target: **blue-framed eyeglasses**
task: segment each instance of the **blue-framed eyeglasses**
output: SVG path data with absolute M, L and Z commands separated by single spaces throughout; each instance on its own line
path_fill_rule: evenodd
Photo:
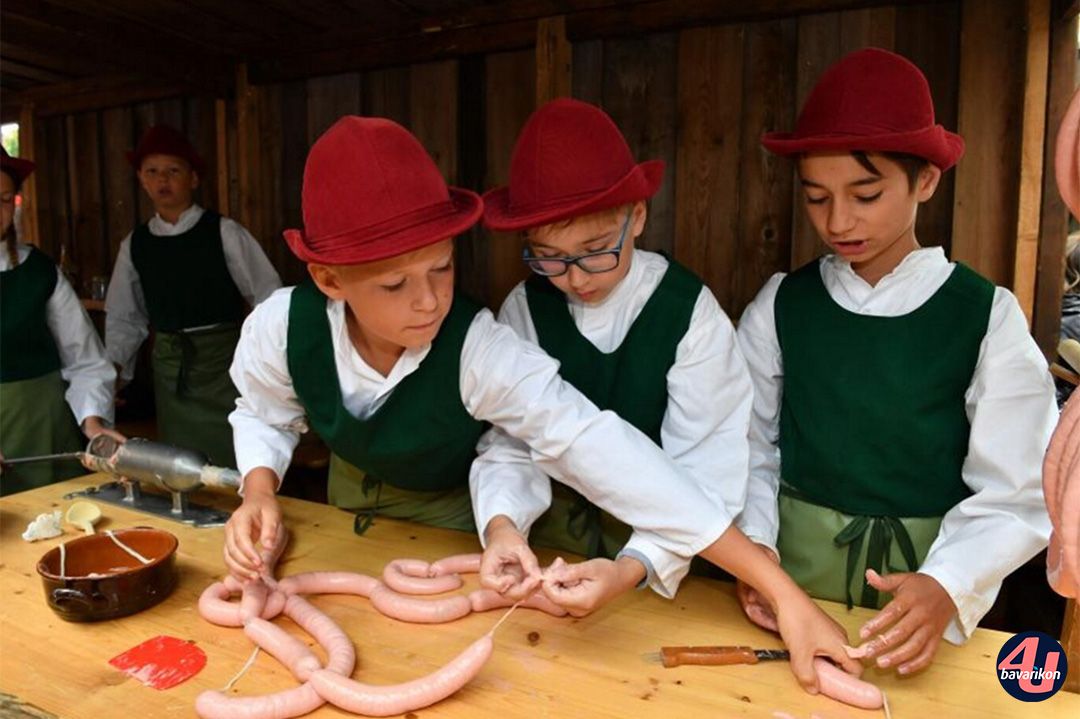
M 575 256 L 559 257 L 541 257 L 531 254 L 527 246 L 523 252 L 523 260 L 534 273 L 549 277 L 560 276 L 567 273 L 571 264 L 575 265 L 587 273 L 594 274 L 609 272 L 617 268 L 619 264 L 621 252 L 633 210 L 628 211 L 620 233 L 619 239 L 615 247 L 611 249 L 598 251 Z

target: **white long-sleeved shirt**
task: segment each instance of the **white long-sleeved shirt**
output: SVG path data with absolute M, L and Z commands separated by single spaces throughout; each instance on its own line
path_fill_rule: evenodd
M 952 598 L 959 612 L 944 634 L 952 643 L 964 643 L 994 601 L 1004 577 L 1047 545 L 1050 526 L 1041 489 L 1041 461 L 1057 418 L 1053 387 L 1044 357 L 1028 333 L 1025 318 L 1013 294 L 1001 287 L 995 289 L 987 332 L 981 344 L 974 375 L 964 397 L 970 427 L 968 453 L 962 468 L 962 478 L 973 493 L 945 514 L 939 533 L 919 571 L 936 579 Z M 783 389 L 783 362 L 774 320 L 775 297 L 784 274 L 776 274 L 769 280 L 741 318 L 738 331 L 739 342 L 753 378 L 755 394 L 750 433 L 750 480 L 746 507 L 737 524 L 751 539 L 775 549 L 778 526 L 777 497 L 780 476 L 779 415 Z M 928 301 L 947 280 L 954 267 L 939 247 L 913 251 L 889 274 L 872 287 L 856 274 L 849 263 L 832 254 L 820 260 L 821 277 L 831 298 L 846 310 L 863 315 L 889 317 L 910 313 Z
M 531 461 L 545 474 L 562 481 L 636 530 L 627 547 L 655 563 L 666 552 L 690 558 L 716 540 L 730 525 L 734 515 L 710 498 L 690 474 L 676 465 L 650 439 L 609 411 L 601 412 L 579 392 L 558 377 L 558 364 L 534 345 L 523 340 L 485 309 L 476 314 L 467 332 L 461 353 L 459 385 L 463 405 L 472 417 L 489 422 L 529 445 Z M 267 467 L 282 478 L 301 432 L 307 429 L 305 411 L 297 397 L 288 368 L 287 352 L 288 316 L 292 287 L 276 291 L 250 314 L 244 324 L 230 374 L 241 395 L 231 416 L 238 467 L 244 477 L 255 467 Z M 358 418 L 366 419 L 382 406 L 398 384 L 419 367 L 431 346 L 405 350 L 387 377 L 366 364 L 349 339 L 343 302 L 326 302 L 336 369 L 345 409 Z
M 128 381 L 133 377 L 138 349 L 149 333 L 149 317 L 139 275 L 131 260 L 131 232 L 121 242 L 111 278 L 106 299 L 106 344 L 109 360 L 121 366 L 121 378 Z M 281 286 L 280 278 L 259 244 L 243 226 L 231 219 L 222 216 L 220 224 L 222 243 L 227 269 L 242 296 L 253 307 Z M 203 215 L 204 209 L 198 205 L 193 205 L 182 213 L 175 224 L 169 223 L 156 214 L 148 223 L 152 236 L 174 236 L 189 231 Z
M 661 425 L 662 449 L 697 481 L 700 487 L 733 516 L 741 511 L 745 498 L 749 455 L 747 433 L 752 401 L 752 385 L 737 343 L 733 326 L 708 288 L 703 286 L 695 303 L 687 331 L 676 347 L 675 362 L 667 373 L 668 404 Z M 551 485 L 547 474 L 530 460 L 528 447 L 496 427 L 482 437 L 469 479 L 477 527 L 482 530 L 497 514 L 507 515 L 524 534 L 551 504 Z M 600 351 L 608 354 L 619 347 L 667 271 L 668 260 L 656 253 L 635 249 L 627 275 L 602 302 L 588 304 L 568 295 L 567 307 L 579 332 Z M 522 282 L 511 291 L 500 311 L 499 319 L 532 343 L 539 343 L 529 310 L 525 286 Z M 661 595 L 672 598 L 689 567 L 689 559 L 672 554 L 651 562 L 649 584 Z
M 46 320 L 57 347 L 61 362 L 61 376 L 69 384 L 64 395 L 80 427 L 87 417 L 96 416 L 111 426 L 114 418 L 113 391 L 116 374 L 113 365 L 107 360 L 102 342 L 93 323 L 69 282 L 57 268 L 57 282 L 53 292 L 46 304 Z M 26 260 L 32 248 L 20 243 L 17 247 L 19 265 Z M 0 251 L 0 272 L 12 269 L 7 251 Z

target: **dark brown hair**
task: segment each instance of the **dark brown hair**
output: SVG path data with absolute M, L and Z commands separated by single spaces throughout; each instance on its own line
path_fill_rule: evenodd
M 891 152 L 883 152 L 882 155 L 900 165 L 908 179 L 909 190 L 914 190 L 920 174 L 930 163 L 923 157 L 907 153 Z M 880 177 L 882 173 L 872 162 L 865 151 L 852 151 L 852 155 L 861 166 L 874 175 Z

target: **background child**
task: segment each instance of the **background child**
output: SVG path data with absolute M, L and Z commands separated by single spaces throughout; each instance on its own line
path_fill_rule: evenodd
M 621 132 L 601 109 L 580 101 L 559 98 L 536 111 L 525 125 L 512 153 L 510 185 L 485 194 L 485 224 L 496 231 L 522 231 L 526 241 L 524 259 L 535 275 L 512 289 L 498 317 L 560 362 L 560 375 L 602 409 L 611 409 L 644 433 L 733 515 L 743 509 L 748 461 L 747 433 L 752 396 L 751 384 L 731 324 L 711 292 L 696 275 L 663 255 L 634 248 L 648 218 L 645 201 L 661 187 L 663 162 L 636 163 Z M 556 548 L 593 558 L 615 558 L 632 530 L 563 485 L 556 485 L 531 461 L 527 446 L 494 428 L 484 438 L 470 477 L 478 528 L 487 528 L 492 523 L 528 536 L 531 545 Z M 631 553 L 644 567 L 650 585 L 665 597 L 673 596 L 688 567 L 685 557 L 665 557 L 658 567 Z M 630 488 L 611 502 L 631 504 L 638 500 Z M 623 584 L 604 593 L 611 597 L 633 584 Z M 605 576 L 623 580 L 608 567 Z M 602 561 L 589 566 L 604 572 Z
M 918 206 L 932 197 L 941 175 L 962 156 L 963 140 L 935 124 L 928 84 L 919 69 L 900 56 L 875 48 L 851 53 L 825 72 L 807 99 L 794 133 L 768 133 L 762 143 L 771 151 L 796 159 L 808 216 L 822 240 L 835 252 L 792 273 L 771 278 L 744 314 L 737 333 L 755 384 L 749 496 L 740 526 L 762 545 L 777 547 L 783 567 L 812 595 L 877 608 L 893 597 L 860 632 L 877 664 L 909 673 L 929 664 L 942 637 L 962 643 L 991 605 L 1004 577 L 1045 547 L 1049 528 L 1040 488 L 1040 464 L 1056 415 L 1047 365 L 1031 337 L 1016 298 L 959 263 L 949 263 L 940 247 L 920 248 L 914 229 Z M 742 591 L 749 613 L 754 599 Z
M 34 162 L 11 157 L 0 148 L 0 232 L 3 244 L 0 254 L 0 457 L 15 458 L 83 450 L 85 442 L 78 428 L 90 439 L 104 432 L 122 441 L 124 436 L 112 430 L 114 369 L 105 357 L 102 343 L 92 322 L 66 278 L 49 258 L 35 248 L 17 242 L 14 224 L 15 200 L 23 181 L 34 171 Z M 10 494 L 86 473 L 73 461 L 14 466 L 5 470 L 0 481 L 0 494 Z
M 237 394 L 227 374 L 242 322 L 249 309 L 281 286 L 279 277 L 256 240 L 238 223 L 194 203 L 193 198 L 206 164 L 184 136 L 171 127 L 159 125 L 149 129 L 128 157 L 155 209 L 155 215 L 121 242 L 106 300 L 106 345 L 123 381 L 132 379 L 137 351 L 151 329 L 156 333 L 153 351 L 153 371 L 159 440 L 205 452 L 215 464 L 234 466 L 231 431 L 227 422 Z

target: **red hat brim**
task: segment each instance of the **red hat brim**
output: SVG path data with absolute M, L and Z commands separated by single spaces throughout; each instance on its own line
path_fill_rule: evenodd
M 649 160 L 636 165 L 614 185 L 602 191 L 572 198 L 561 198 L 556 202 L 533 208 L 515 208 L 511 206 L 508 186 L 498 187 L 484 194 L 484 225 L 493 231 L 514 231 L 536 227 L 630 203 L 648 199 L 657 192 L 662 182 L 665 163 L 661 160 Z
M 284 231 L 285 240 L 293 253 L 303 262 L 336 265 L 358 264 L 392 258 L 427 246 L 455 236 L 467 230 L 476 224 L 483 212 L 483 201 L 475 192 L 450 186 L 449 190 L 450 202 L 446 211 L 418 222 L 403 221 L 401 226 L 383 233 L 377 240 L 368 239 L 370 232 L 364 229 L 338 236 L 333 239 L 333 247 L 315 249 L 302 230 L 290 229 Z
M 12 157 L 5 152 L 0 163 L 0 170 L 8 174 L 12 177 L 16 185 L 20 184 L 33 172 L 36 167 L 36 163 L 32 161 L 16 157 Z
M 922 157 L 943 171 L 952 167 L 964 153 L 965 143 L 961 136 L 947 131 L 940 124 L 910 132 L 851 135 L 847 134 L 808 136 L 801 136 L 791 132 L 767 132 L 762 138 L 762 143 L 766 149 L 778 155 L 790 157 L 813 152 L 863 151 L 870 152 L 899 152 Z

